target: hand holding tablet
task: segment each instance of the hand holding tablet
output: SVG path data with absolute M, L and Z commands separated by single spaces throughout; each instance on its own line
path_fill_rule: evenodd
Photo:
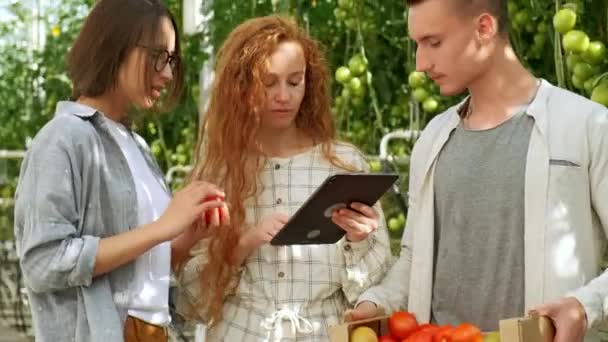
M 373 219 L 375 214 L 368 211 L 398 178 L 398 174 L 388 173 L 342 173 L 329 176 L 289 220 L 285 226 L 278 232 L 270 242 L 273 245 L 322 244 L 334 244 L 343 237 L 348 231 L 353 233 L 348 236 L 356 238 L 356 225 L 362 223 L 362 216 Z M 367 212 L 362 212 L 363 215 L 353 215 L 352 211 L 358 208 Z M 339 213 L 333 214 L 338 210 L 345 210 L 344 213 L 348 213 L 348 220 Z M 332 215 L 340 217 L 340 227 L 332 219 Z M 357 202 L 366 206 L 357 206 Z

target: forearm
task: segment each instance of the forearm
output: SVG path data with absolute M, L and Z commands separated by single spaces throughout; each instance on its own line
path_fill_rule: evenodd
M 239 240 L 237 247 L 233 250 L 232 257 L 232 265 L 241 266 L 247 258 L 253 251 L 256 248 L 247 240 L 246 236 L 242 236 Z
M 588 327 L 590 328 L 594 326 L 598 323 L 606 320 L 608 313 L 605 308 L 605 304 L 608 300 L 608 271 L 605 271 L 586 285 L 568 294 L 567 296 L 571 296 L 577 299 L 584 307 L 587 317 Z
M 190 257 L 190 252 L 196 243 L 197 242 L 195 238 L 191 237 L 186 234 L 183 234 L 172 240 L 171 245 L 171 267 L 173 272 L 177 274 L 180 273 L 181 269 L 185 262 L 187 262 Z
M 404 246 L 402 249 L 400 257 L 392 266 L 382 281 L 378 284 L 370 288 L 359 297 L 358 303 L 369 301 L 389 312 L 406 309 L 409 290 L 409 278 L 411 263 L 411 254 L 410 249 Z
M 135 259 L 153 247 L 165 241 L 156 222 L 143 225 L 124 233 L 109 237 L 100 240 L 93 273 L 93 278 L 111 271 Z
M 363 241 L 354 243 L 343 241 L 340 246 L 343 250 L 345 263 L 343 286 L 343 290 L 348 300 L 353 304 L 356 302 L 358 297 L 368 288 L 378 283 L 387 272 L 391 264 L 392 259 L 387 235 L 385 229 L 380 229 Z M 361 275 L 366 275 L 362 279 Z

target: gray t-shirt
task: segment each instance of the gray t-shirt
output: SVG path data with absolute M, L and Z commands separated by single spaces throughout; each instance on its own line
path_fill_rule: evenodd
M 470 321 L 485 331 L 497 330 L 499 319 L 521 316 L 524 312 L 524 192 L 526 157 L 534 119 L 521 112 L 494 128 L 480 131 L 468 131 L 460 125 L 455 129 L 439 155 L 436 170 L 434 187 L 435 207 L 435 259 L 432 307 L 432 320 L 441 324 L 457 324 Z

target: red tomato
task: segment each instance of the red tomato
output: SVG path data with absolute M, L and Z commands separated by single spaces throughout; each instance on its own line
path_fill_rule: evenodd
M 396 312 L 391 315 L 388 321 L 389 330 L 392 336 L 396 337 L 400 339 L 405 339 L 417 329 L 418 325 L 417 321 L 414 315 L 408 312 Z
M 426 330 L 421 330 L 417 331 L 401 342 L 433 342 L 433 338 L 434 334 L 433 330 L 425 329 Z
M 448 339 L 451 333 L 454 328 L 449 325 L 445 325 L 447 326 L 441 326 L 434 332 L 433 341 L 434 342 L 446 342 L 450 341 Z
M 425 331 L 435 331 L 440 328 L 434 324 L 426 323 L 425 324 L 419 325 L 416 331 L 416 332 Z
M 453 329 L 448 339 L 449 342 L 483 342 L 483 336 L 479 328 L 469 323 L 462 323 Z
M 213 213 L 213 209 L 205 211 L 204 216 L 205 222 L 207 225 L 211 223 L 211 216 Z M 221 196 L 208 196 L 204 198 L 203 202 L 214 201 L 216 200 L 220 201 L 224 201 L 224 198 Z M 222 210 L 220 208 L 216 208 L 219 218 L 220 224 L 222 224 L 223 218 Z
M 378 338 L 378 342 L 398 342 L 400 341 L 389 334 L 385 334 L 387 335 L 383 335 Z

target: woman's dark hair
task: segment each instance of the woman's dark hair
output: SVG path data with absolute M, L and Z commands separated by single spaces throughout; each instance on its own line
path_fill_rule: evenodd
M 160 0 L 98 0 L 86 19 L 80 32 L 68 55 L 67 62 L 69 76 L 73 84 L 72 98 L 75 100 L 82 96 L 93 97 L 101 95 L 116 86 L 119 68 L 132 50 L 138 46 L 165 48 L 160 45 L 160 26 L 162 17 L 171 20 L 176 36 L 174 56 L 179 60 L 181 56 L 179 33 L 174 17 Z M 173 79 L 168 88 L 168 96 L 166 104 L 173 104 L 178 101 L 183 85 L 183 67 L 181 63 L 176 63 L 173 72 Z M 146 64 L 145 83 L 147 89 L 151 87 L 151 77 L 155 70 L 155 59 L 158 55 L 148 50 L 149 63 Z

